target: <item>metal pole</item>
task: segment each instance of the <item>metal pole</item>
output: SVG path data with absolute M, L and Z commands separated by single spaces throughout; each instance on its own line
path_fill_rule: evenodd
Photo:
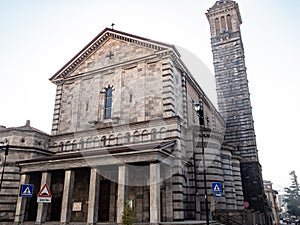
M 203 128 L 204 127 L 200 126 L 201 137 L 202 147 L 203 164 L 203 169 L 204 183 L 204 187 L 205 195 L 204 193 L 205 201 L 206 218 L 206 224 L 209 225 L 209 212 L 208 203 L 207 186 L 206 173 L 205 156 L 204 146 L 203 133 Z

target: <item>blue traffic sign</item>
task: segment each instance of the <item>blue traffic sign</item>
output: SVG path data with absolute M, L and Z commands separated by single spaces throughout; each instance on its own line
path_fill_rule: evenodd
M 18 196 L 25 197 L 32 197 L 33 193 L 34 185 L 32 184 L 22 184 L 20 188 L 20 195 Z
M 223 191 L 222 183 L 220 182 L 212 182 L 212 193 L 216 195 L 217 196 L 221 196 L 221 194 Z

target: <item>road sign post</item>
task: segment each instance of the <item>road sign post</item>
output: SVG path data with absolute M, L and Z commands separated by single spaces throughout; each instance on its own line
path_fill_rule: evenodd
M 30 197 L 28 198 L 32 197 L 33 193 L 34 185 L 32 184 L 21 184 L 20 189 L 20 191 L 19 196 L 22 197 Z
M 217 197 L 221 197 L 222 195 L 223 190 L 222 183 L 220 182 L 212 182 L 212 193 Z
M 51 200 L 52 196 L 49 188 L 47 184 L 45 184 L 41 189 L 37 196 L 37 202 L 40 203 L 51 203 Z

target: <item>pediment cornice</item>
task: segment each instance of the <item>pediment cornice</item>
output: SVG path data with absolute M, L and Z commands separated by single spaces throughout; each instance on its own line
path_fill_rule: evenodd
M 135 44 L 145 48 L 154 49 L 158 54 L 164 52 L 173 52 L 175 55 L 180 56 L 179 52 L 176 49 L 174 45 L 170 45 L 165 43 L 154 41 L 150 39 L 145 38 L 130 34 L 112 29 L 106 28 L 98 35 L 88 44 L 76 55 L 57 72 L 50 79 L 53 83 L 57 83 L 59 81 L 63 80 L 79 66 L 83 62 L 89 57 L 97 50 L 108 40 L 111 38 L 122 41 Z

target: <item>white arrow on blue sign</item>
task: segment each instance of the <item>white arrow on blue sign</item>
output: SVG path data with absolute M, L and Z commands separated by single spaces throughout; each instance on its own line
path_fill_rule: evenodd
M 33 193 L 34 185 L 32 184 L 22 184 L 20 188 L 20 192 L 19 196 L 24 197 L 32 197 Z
M 212 193 L 216 195 L 217 196 L 221 196 L 221 194 L 223 191 L 222 183 L 220 182 L 212 182 Z

